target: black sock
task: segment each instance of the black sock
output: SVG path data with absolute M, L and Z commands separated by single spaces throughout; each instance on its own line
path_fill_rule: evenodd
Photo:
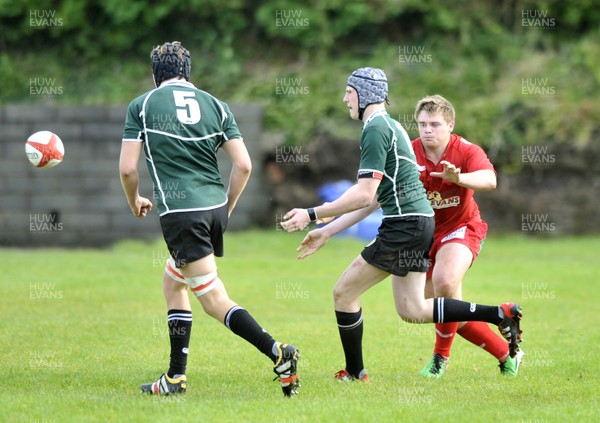
M 434 323 L 460 322 L 465 321 L 482 321 L 497 325 L 502 321 L 499 312 L 499 306 L 487 306 L 449 298 L 438 298 L 434 298 L 434 306 L 433 315 Z
M 346 361 L 346 370 L 353 376 L 357 378 L 364 367 L 362 353 L 363 320 L 362 317 L 362 308 L 357 312 L 351 313 L 335 311 L 337 323 L 344 352 Z
M 275 341 L 255 320 L 245 309 L 238 305 L 236 305 L 229 310 L 225 316 L 224 323 L 232 332 L 244 339 L 256 347 L 260 351 L 271 359 L 275 364 L 277 357 L 273 351 L 273 346 Z
M 167 375 L 172 378 L 175 374 L 185 374 L 186 370 L 192 323 L 192 313 L 188 310 L 181 310 L 173 309 L 168 311 L 168 322 L 170 343 L 171 347 L 170 366 Z

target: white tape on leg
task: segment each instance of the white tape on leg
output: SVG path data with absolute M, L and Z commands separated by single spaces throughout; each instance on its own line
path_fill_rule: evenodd
M 198 297 L 202 296 L 216 287 L 222 284 L 222 283 L 218 276 L 216 271 L 206 275 L 190 278 L 185 279 L 189 286 L 192 292 Z
M 165 271 L 171 278 L 178 282 L 183 283 L 187 283 L 179 268 L 176 266 L 175 262 L 172 257 L 169 257 L 166 262 Z

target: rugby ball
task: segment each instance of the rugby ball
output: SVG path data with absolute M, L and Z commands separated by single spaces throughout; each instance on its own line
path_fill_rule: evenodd
M 64 157 L 64 146 L 60 138 L 52 132 L 48 131 L 42 131 L 32 134 L 28 139 L 25 146 L 25 150 L 27 157 L 31 164 L 39 168 L 51 168 L 61 163 Z

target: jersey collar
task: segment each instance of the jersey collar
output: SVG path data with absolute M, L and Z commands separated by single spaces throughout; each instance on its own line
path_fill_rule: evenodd
M 363 127 L 363 129 L 376 117 L 380 116 L 387 115 L 387 110 L 383 109 L 379 110 L 378 110 L 372 113 L 364 124 Z
M 195 86 L 190 82 L 183 80 L 173 80 L 175 81 L 170 81 L 162 83 L 159 88 L 173 85 L 181 85 L 186 86 L 191 88 L 195 88 Z

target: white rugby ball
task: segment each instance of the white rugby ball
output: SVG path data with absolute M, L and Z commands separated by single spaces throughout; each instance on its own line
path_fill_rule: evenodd
M 55 134 L 49 131 L 40 131 L 31 135 L 26 142 L 25 149 L 28 160 L 35 166 L 39 168 L 51 168 L 61 163 L 64 157 L 64 146 L 61 139 Z

